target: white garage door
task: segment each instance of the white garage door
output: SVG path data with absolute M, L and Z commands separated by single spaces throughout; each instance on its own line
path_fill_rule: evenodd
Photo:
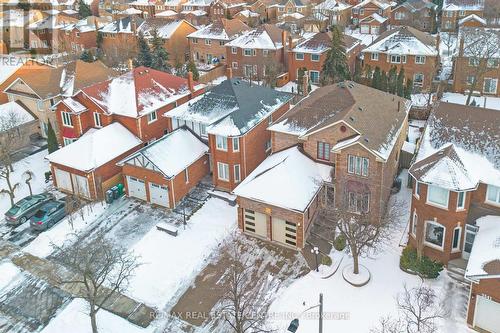
M 478 296 L 476 300 L 476 305 L 474 321 L 474 326 L 482 329 L 492 333 L 500 333 L 500 304 L 483 296 Z
M 70 174 L 71 173 L 55 168 L 55 177 L 56 183 L 58 188 L 62 189 L 73 192 Z
M 267 228 L 266 215 L 249 209 L 244 209 L 244 230 L 248 232 L 253 233 L 262 237 L 267 238 Z
M 130 197 L 134 197 L 142 200 L 146 200 L 146 190 L 145 185 L 143 180 L 128 176 L 127 175 L 128 193 Z
M 368 25 L 361 25 L 361 33 L 365 34 L 369 34 L 370 30 L 370 26 Z
M 72 174 L 73 181 L 74 193 L 86 198 L 90 198 L 90 194 L 89 190 L 88 179 L 85 177 L 78 175 Z
M 272 230 L 273 240 L 277 241 L 281 243 L 293 246 L 296 246 L 296 235 L 297 231 L 295 223 L 289 222 L 278 218 L 272 217 Z
M 166 207 L 169 207 L 169 202 L 168 189 L 167 187 L 152 183 L 149 183 L 150 195 L 150 203 L 155 204 Z

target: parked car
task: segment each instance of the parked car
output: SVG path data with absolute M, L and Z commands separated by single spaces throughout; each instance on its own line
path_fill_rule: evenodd
M 5 214 L 5 219 L 7 224 L 14 225 L 23 224 L 34 215 L 40 206 L 45 202 L 54 198 L 53 194 L 47 193 L 43 193 L 26 197 L 22 199 L 13 205 Z
M 33 216 L 31 217 L 30 224 L 31 229 L 39 231 L 42 230 L 46 230 L 52 226 L 66 216 L 65 203 L 64 201 L 56 200 L 49 200 L 42 204 Z

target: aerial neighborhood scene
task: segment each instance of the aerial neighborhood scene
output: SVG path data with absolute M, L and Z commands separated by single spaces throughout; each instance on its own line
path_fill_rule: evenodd
M 500 0 L 0 0 L 0 333 L 468 333 L 477 332 L 500 333 Z

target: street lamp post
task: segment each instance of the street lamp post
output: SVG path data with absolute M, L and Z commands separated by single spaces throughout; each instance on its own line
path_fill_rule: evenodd
M 311 253 L 314 254 L 315 254 L 316 271 L 317 272 L 319 272 L 318 258 L 319 252 L 319 248 L 316 246 L 315 246 L 311 249 Z
M 298 318 L 293 319 L 289 325 L 287 331 L 293 333 L 297 332 L 299 325 L 299 320 L 300 316 L 306 312 L 317 307 L 319 307 L 319 333 L 323 333 L 323 295 L 321 292 L 319 295 L 319 304 L 313 306 L 308 308 L 301 313 Z

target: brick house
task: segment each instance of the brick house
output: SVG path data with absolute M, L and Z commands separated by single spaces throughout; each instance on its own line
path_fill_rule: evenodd
M 62 99 L 72 95 L 77 91 L 82 88 L 108 79 L 114 76 L 118 76 L 117 72 L 105 66 L 102 62 L 98 61 L 91 63 L 87 63 L 80 60 L 76 60 L 59 67 L 36 65 L 26 65 L 19 69 L 7 82 L 9 85 L 3 90 L 9 101 L 21 101 L 39 120 L 40 133 L 43 137 L 47 136 L 48 121 L 50 121 L 57 134 L 59 130 L 56 115 L 51 109 Z
M 359 21 L 360 31 L 363 34 L 372 34 L 377 35 L 382 33 L 386 31 L 388 25 L 389 19 L 381 16 L 377 13 L 374 13 L 364 18 Z
M 187 128 L 179 128 L 141 149 L 118 163 L 122 167 L 125 184 L 128 196 L 140 199 L 166 208 L 175 208 L 179 201 L 209 173 L 208 146 Z
M 246 5 L 246 1 L 242 0 L 216 0 L 211 3 L 209 10 L 209 16 L 212 21 L 223 18 L 233 18 L 239 12 L 244 9 Z
M 54 187 L 63 192 L 77 195 L 90 200 L 102 199 L 106 190 L 122 181 L 121 168 L 115 164 L 138 149 L 143 145 L 142 141 L 122 125 L 116 122 L 99 129 L 90 131 L 77 141 L 50 154 L 45 158 L 49 160 L 53 177 Z
M 390 18 L 391 14 L 391 3 L 387 1 L 383 0 L 363 0 L 357 4 L 352 7 L 352 24 L 356 26 L 358 25 L 360 21 L 369 16 L 376 13 L 382 17 L 386 18 Z
M 309 72 L 309 81 L 314 84 L 319 84 L 321 71 L 331 44 L 331 34 L 327 32 L 320 32 L 294 47 L 288 54 L 289 58 L 288 63 L 289 79 L 292 81 L 297 81 L 299 69 L 304 68 Z M 352 74 L 354 73 L 357 55 L 361 52 L 362 46 L 359 39 L 343 34 L 343 40 L 348 64 Z
M 164 42 L 164 47 L 169 53 L 169 61 L 172 66 L 179 63 L 184 64 L 189 57 L 189 44 L 186 36 L 198 30 L 192 24 L 185 20 L 169 20 L 161 18 L 147 18 L 137 30 L 137 33 L 142 33 L 147 41 L 150 41 L 152 37 L 151 33 L 155 29 L 157 30 L 158 34 Z
M 474 14 L 480 17 L 484 17 L 484 0 L 444 0 L 442 8 L 441 25 L 441 31 L 456 32 L 458 28 L 459 19 L 460 20 L 472 14 Z
M 187 126 L 208 143 L 213 174 L 213 182 L 216 187 L 223 190 L 230 191 L 249 174 L 264 160 L 271 150 L 271 134 L 265 130 L 269 123 L 283 114 L 289 109 L 289 104 L 292 96 L 266 87 L 251 84 L 238 78 L 232 78 L 223 82 L 192 102 L 179 107 L 169 112 L 166 116 L 172 118 L 173 128 Z M 230 72 L 227 77 L 231 77 Z
M 215 0 L 189 0 L 187 1 L 181 5 L 182 12 L 186 13 L 189 12 L 197 11 L 201 11 L 205 12 L 206 16 L 209 12 L 211 3 Z
M 251 78 L 256 79 L 265 77 L 266 69 L 272 66 L 278 66 L 278 72 L 284 71 L 287 66 L 287 61 L 286 50 L 290 47 L 286 45 L 287 39 L 287 35 L 286 31 L 269 24 L 263 24 L 257 28 L 247 32 L 230 42 L 226 44 L 226 53 L 227 65 L 231 67 L 235 76 Z
M 413 190 L 409 236 L 409 245 L 422 248 L 424 254 L 432 259 L 445 263 L 449 269 L 464 268 L 459 270 L 471 284 L 468 307 L 467 324 L 479 331 L 494 332 L 500 323 L 498 316 L 492 315 L 500 310 L 500 249 L 494 244 L 500 235 L 500 169 L 498 163 L 500 147 L 498 137 L 498 130 L 500 123 L 497 110 L 440 102 L 433 110 L 425 128 L 415 162 L 409 171 L 413 181 Z
M 97 47 L 97 30 L 109 22 L 108 18 L 102 18 L 91 16 L 86 18 L 65 26 L 59 30 L 59 42 L 58 42 L 60 49 L 70 53 L 79 53 L 85 50 L 93 49 Z
M 407 0 L 392 10 L 390 20 L 390 24 L 394 26 L 411 26 L 418 30 L 432 33 L 435 29 L 437 24 L 436 19 L 438 6 L 429 0 Z
M 479 28 L 466 28 L 460 30 L 458 52 L 453 58 L 453 92 L 467 93 L 472 89 L 474 94 L 494 96 L 500 96 L 500 92 L 498 85 L 500 74 L 499 64 L 500 60 L 500 35 L 497 29 Z
M 327 198 L 334 198 L 333 206 L 346 207 L 353 212 L 368 211 L 376 223 L 384 212 L 398 167 L 399 152 L 406 137 L 408 113 L 412 102 L 353 82 L 344 82 L 339 84 L 319 88 L 280 118 L 274 121 L 268 129 L 272 138 L 272 154 L 250 175 L 233 191 L 237 195 L 239 228 L 246 233 L 299 249 L 303 248 L 311 225 L 316 217 L 318 206 Z
M 258 25 L 260 23 L 261 17 L 259 13 L 251 11 L 252 10 L 246 9 L 241 11 L 234 15 L 234 19 L 238 19 L 239 20 L 245 24 L 250 27 L 254 27 Z
M 412 218 L 409 241 L 409 245 L 416 246 L 418 240 L 423 240 L 423 253 L 431 258 L 447 264 L 450 260 L 469 257 L 475 233 L 477 229 L 475 225 L 477 218 L 487 215 L 500 215 L 500 171 L 495 159 L 500 148 L 497 138 L 499 122 L 498 111 L 490 109 L 440 102 L 432 112 L 424 132 L 416 159 L 409 172 L 413 179 L 413 194 L 411 210 Z M 469 135 L 471 130 L 475 133 L 474 138 Z M 453 127 L 453 134 L 448 130 Z
M 236 38 L 243 33 L 251 29 L 245 24 L 236 18 L 231 20 L 224 18 L 216 20 L 211 24 L 203 28 L 188 35 L 190 54 L 190 58 L 197 62 L 211 64 L 215 61 L 226 64 L 226 43 Z
M 3 104 L 0 104 L 0 122 L 1 126 L 0 133 L 0 142 L 4 142 L 7 137 L 8 140 L 8 145 L 11 152 L 16 151 L 30 144 L 32 135 L 39 133 L 39 122 L 35 115 L 20 101 L 14 101 Z
M 77 18 L 71 16 L 65 15 L 61 13 L 61 14 L 50 15 L 46 16 L 40 20 L 32 23 L 28 27 L 29 31 L 37 38 L 30 38 L 30 49 L 34 50 L 38 53 L 46 54 L 57 53 L 59 48 L 59 29 L 69 24 L 78 22 Z
M 271 7 L 275 8 L 276 12 L 277 12 L 276 17 L 278 21 L 282 21 L 286 15 L 298 14 L 302 15 L 302 17 L 306 16 L 310 14 L 310 8 L 301 0 L 281 0 L 279 3 L 272 6 Z
M 382 34 L 369 46 L 362 51 L 364 57 L 363 66 L 369 66 L 371 70 L 378 67 L 387 73 L 394 65 L 398 71 L 403 67 L 405 71 L 405 78 L 413 80 L 414 88 L 424 91 L 428 90 L 432 83 L 433 77 L 439 64 L 438 40 L 429 34 L 415 29 L 411 27 L 401 27 L 386 32 Z
M 83 88 L 70 98 L 66 98 L 56 105 L 56 113 L 58 125 L 60 129 L 59 141 L 66 146 L 83 136 L 91 129 L 100 128 L 115 122 L 120 123 L 143 142 L 152 142 L 173 129 L 169 120 L 162 115 L 204 92 L 204 86 L 192 81 L 191 75 L 186 79 L 163 72 L 141 66 L 116 78 Z
M 473 28 L 486 27 L 488 24 L 486 20 L 474 14 L 472 14 L 468 16 L 460 20 L 459 19 L 458 27 L 459 31 L 465 28 Z
M 314 6 L 312 10 L 313 15 L 317 19 L 321 19 L 326 18 L 326 25 L 329 26 L 333 25 L 337 25 L 345 27 L 351 23 L 351 8 L 352 6 L 344 2 L 335 0 L 326 0 Z
M 102 49 L 106 56 L 106 59 L 109 63 L 116 64 L 133 57 L 137 51 L 137 41 L 136 36 L 137 30 L 143 23 L 145 20 L 137 16 L 133 15 L 118 19 L 106 25 L 99 30 L 101 32 L 103 40 L 102 43 Z

